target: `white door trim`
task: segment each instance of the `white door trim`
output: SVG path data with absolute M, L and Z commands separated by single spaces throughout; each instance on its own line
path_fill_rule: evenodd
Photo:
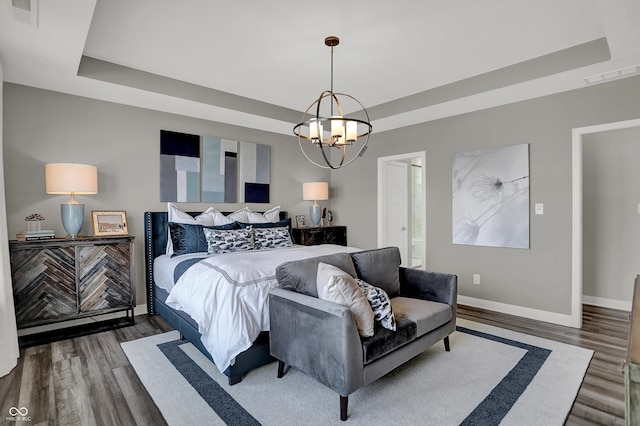
M 378 224 L 377 228 L 378 242 L 378 247 L 382 247 L 384 231 L 384 223 L 382 219 L 383 214 L 382 199 L 382 191 L 384 187 L 382 180 L 382 167 L 383 163 L 391 161 L 400 161 L 418 157 L 421 158 L 422 168 L 422 172 L 421 176 L 422 182 L 422 195 L 420 200 L 422 213 L 421 218 L 422 230 L 421 234 L 422 246 L 421 267 L 425 269 L 426 261 L 426 227 L 427 229 L 426 220 L 426 155 L 425 151 L 408 153 L 382 157 L 377 158 L 377 219 Z
M 582 144 L 583 135 L 630 128 L 636 127 L 640 127 L 640 119 L 629 120 L 590 126 L 572 129 L 572 287 L 571 326 L 577 328 L 581 328 L 582 324 L 583 280 L 583 224 L 582 220 L 583 194 L 582 182 L 583 177 Z

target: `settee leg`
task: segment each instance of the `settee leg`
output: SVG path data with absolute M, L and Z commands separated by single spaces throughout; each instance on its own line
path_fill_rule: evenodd
M 348 416 L 347 414 L 348 410 L 348 396 L 344 396 L 340 395 L 340 417 L 341 421 L 346 421 Z
M 449 352 L 450 351 L 450 347 L 449 336 L 446 336 L 444 339 L 444 341 L 445 351 Z
M 283 361 L 279 360 L 278 361 L 278 367 L 277 374 L 277 378 L 281 378 L 284 376 L 285 364 Z

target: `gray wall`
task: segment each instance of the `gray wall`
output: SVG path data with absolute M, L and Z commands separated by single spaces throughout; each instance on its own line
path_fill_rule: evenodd
M 568 315 L 571 311 L 571 128 L 638 118 L 640 114 L 640 76 L 609 83 L 462 115 L 386 132 L 373 134 L 366 155 L 351 166 L 332 173 L 332 185 L 341 190 L 332 196 L 332 208 L 348 227 L 350 244 L 362 247 L 372 247 L 377 244 L 376 227 L 376 182 L 378 157 L 424 150 L 426 154 L 427 238 L 426 256 L 428 269 L 456 273 L 459 277 L 459 293 L 466 296 Z M 452 245 L 451 170 L 452 156 L 459 152 L 523 143 L 530 144 L 530 192 L 531 208 L 536 203 L 545 203 L 545 214 L 541 216 L 531 215 L 529 250 Z M 471 284 L 474 272 L 482 275 L 481 285 Z
M 636 276 L 640 271 L 640 217 L 637 206 L 640 201 L 640 169 L 637 162 L 640 157 L 640 127 L 622 130 L 583 135 L 583 277 L 583 293 L 588 296 L 607 299 L 631 301 L 633 293 L 633 284 Z
M 45 216 L 44 228 L 53 228 L 58 236 L 66 235 L 60 219 L 60 204 L 69 200 L 67 195 L 49 195 L 45 193 L 44 164 L 52 162 L 74 162 L 97 165 L 99 177 L 99 194 L 78 197 L 85 205 L 85 223 L 81 232 L 86 235 L 92 235 L 91 210 L 126 210 L 129 224 L 129 232 L 136 237 L 136 276 L 137 304 L 145 302 L 144 279 L 143 213 L 150 210 L 166 211 L 166 203 L 159 202 L 159 138 L 161 129 L 197 134 L 202 134 L 271 145 L 271 204 L 247 204 L 253 211 L 263 211 L 278 204 L 293 214 L 308 214 L 310 202 L 302 201 L 302 181 L 330 181 L 328 171 L 310 166 L 300 152 L 296 138 L 203 120 L 105 102 L 12 84 L 4 83 L 4 158 L 8 229 L 12 239 L 18 231 L 26 228 L 24 218 L 35 211 Z M 209 204 L 184 204 L 177 204 L 185 210 L 203 211 Z M 241 205 L 235 204 L 211 204 L 220 211 L 233 211 Z M 319 202 L 325 206 L 330 206 L 330 202 Z
M 334 209 L 337 224 L 348 225 L 349 244 L 363 248 L 376 247 L 377 157 L 424 150 L 426 154 L 427 232 L 427 268 L 458 274 L 460 295 L 563 314 L 570 314 L 571 288 L 571 128 L 638 118 L 640 114 L 640 76 L 564 93 L 385 132 L 373 134 L 366 154 L 350 166 L 330 173 L 331 200 L 321 203 Z M 100 194 L 81 197 L 88 209 L 120 209 L 128 211 L 131 233 L 136 236 L 138 304 L 144 301 L 142 245 L 142 215 L 145 210 L 166 210 L 165 204 L 158 201 L 159 130 L 163 129 L 219 136 L 272 145 L 272 203 L 268 205 L 250 205 L 255 211 L 279 204 L 294 214 L 308 214 L 309 203 L 301 201 L 301 181 L 329 180 L 328 172 L 309 165 L 299 152 L 295 138 L 201 120 L 88 99 L 4 83 L 4 152 L 9 236 L 24 228 L 24 216 L 35 211 L 46 216 L 45 226 L 55 228 L 59 236 L 64 234 L 59 218 L 59 206 L 67 197 L 47 195 L 44 191 L 44 163 L 70 161 L 98 165 Z M 530 143 L 531 204 L 545 203 L 545 215 L 531 215 L 531 248 L 527 250 L 464 246 L 451 244 L 451 164 L 453 153 L 522 143 Z M 472 273 L 482 274 L 482 285 L 472 285 Z M 204 204 L 183 205 L 186 210 L 203 210 Z M 216 205 L 219 210 L 233 210 L 237 205 Z M 91 233 L 89 214 L 83 232 Z

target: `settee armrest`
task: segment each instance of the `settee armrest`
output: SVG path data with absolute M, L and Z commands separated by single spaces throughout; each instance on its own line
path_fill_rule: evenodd
M 433 301 L 447 304 L 451 306 L 452 319 L 449 323 L 450 332 L 455 331 L 456 320 L 457 316 L 457 275 L 436 272 L 432 272 L 410 268 L 399 267 L 400 292 L 400 296 Z
M 457 304 L 457 275 L 436 272 L 432 272 L 410 268 L 399 267 L 400 289 L 400 295 L 404 297 L 408 297 L 445 303 L 451 305 Z
M 270 329 L 270 351 L 275 358 L 304 372 L 345 397 L 363 385 L 363 354 L 361 340 L 349 308 L 341 305 L 280 288 L 270 290 L 269 299 Z

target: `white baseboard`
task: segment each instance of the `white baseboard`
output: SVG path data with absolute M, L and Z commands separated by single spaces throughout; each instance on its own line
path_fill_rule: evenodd
M 632 301 L 627 301 L 603 298 L 592 296 L 583 295 L 583 303 L 586 304 L 593 305 L 606 308 L 619 310 L 631 312 L 632 306 Z
M 134 311 L 134 316 L 137 315 L 141 315 L 146 314 L 148 313 L 147 309 L 147 305 L 146 303 L 144 304 L 140 304 L 135 306 Z
M 464 296 L 458 294 L 458 303 L 461 304 L 507 314 L 514 315 L 527 318 L 575 328 L 572 316 L 563 314 L 540 310 L 514 305 L 507 304 Z

